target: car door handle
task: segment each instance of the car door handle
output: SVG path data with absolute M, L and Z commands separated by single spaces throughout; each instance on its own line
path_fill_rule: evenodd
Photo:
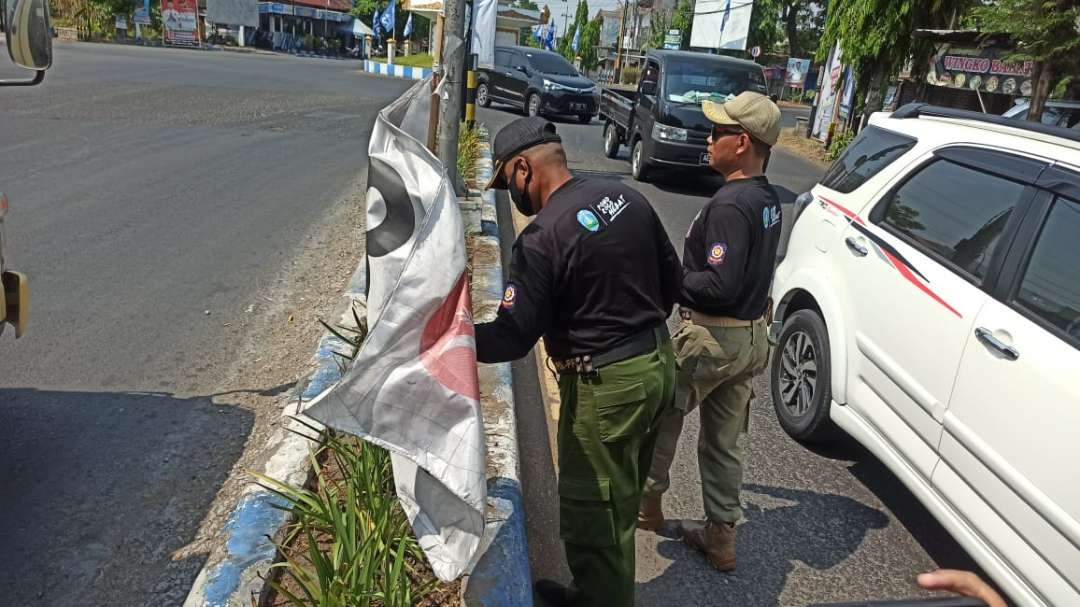
M 512 76 L 512 72 L 508 71 L 503 73 L 505 74 L 504 75 L 508 77 Z
M 859 243 L 854 237 L 847 237 L 845 240 L 847 247 L 856 255 L 860 257 L 866 256 L 868 253 L 868 249 L 864 246 Z
M 982 343 L 998 352 L 1009 361 L 1016 361 L 1019 357 L 1019 352 L 1014 348 L 1007 345 L 993 335 L 991 331 L 982 327 L 975 328 L 975 335 Z

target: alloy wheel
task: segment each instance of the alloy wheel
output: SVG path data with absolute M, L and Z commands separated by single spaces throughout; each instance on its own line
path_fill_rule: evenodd
M 813 403 L 817 381 L 817 353 L 812 339 L 806 332 L 798 331 L 791 334 L 785 344 L 780 357 L 781 366 L 779 373 L 780 400 L 791 415 L 798 417 L 807 413 Z

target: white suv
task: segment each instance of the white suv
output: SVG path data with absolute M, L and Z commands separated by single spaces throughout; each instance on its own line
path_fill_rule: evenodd
M 775 408 L 782 427 L 796 440 L 823 440 L 838 426 L 866 446 L 891 469 L 1018 605 L 1080 605 L 1080 132 L 957 110 L 910 104 L 890 114 L 877 114 L 811 192 L 798 197 L 789 239 L 784 242 L 771 293 L 777 309 L 770 334 L 775 344 L 770 379 Z

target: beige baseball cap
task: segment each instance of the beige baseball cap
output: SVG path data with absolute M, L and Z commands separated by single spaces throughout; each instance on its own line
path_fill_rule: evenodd
M 780 135 L 781 112 L 775 103 L 768 97 L 760 93 L 745 91 L 728 102 L 720 103 L 706 100 L 701 104 L 705 115 L 710 121 L 720 125 L 740 126 L 754 138 L 770 146 L 775 145 Z

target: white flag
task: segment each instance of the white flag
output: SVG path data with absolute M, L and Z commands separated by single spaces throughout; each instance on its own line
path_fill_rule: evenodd
M 330 427 L 351 433 L 390 450 L 397 494 L 436 575 L 445 582 L 459 577 L 474 558 L 484 530 L 485 480 L 484 436 L 480 410 L 475 343 L 462 223 L 455 194 L 442 164 L 412 134 L 425 130 L 413 121 L 426 120 L 425 101 L 430 92 L 430 81 L 423 80 L 378 114 L 370 142 L 366 239 L 369 281 L 367 318 L 370 331 L 342 381 L 312 401 L 305 413 Z

